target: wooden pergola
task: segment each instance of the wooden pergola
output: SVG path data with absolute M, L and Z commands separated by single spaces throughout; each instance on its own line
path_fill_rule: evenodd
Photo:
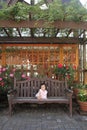
M 83 78 L 83 83 L 86 77 L 86 68 L 85 70 L 86 64 L 86 51 L 87 35 L 86 37 L 87 31 L 87 22 L 82 22 L 64 21 L 55 21 L 54 23 L 50 23 L 49 21 L 49 26 L 47 27 L 45 27 L 45 25 L 47 22 L 48 21 L 43 21 L 41 20 L 37 21 L 31 20 L 27 20 L 18 22 L 10 20 L 0 20 L 0 44 L 16 44 L 14 43 L 21 44 L 33 44 L 40 43 L 45 44 L 43 43 L 49 44 L 47 43 L 54 44 L 78 44 L 79 46 L 79 57 L 81 52 L 82 54 L 81 48 L 83 48 L 83 54 L 80 55 L 83 56 L 79 58 L 79 71 L 81 75 Z M 36 36 L 34 31 L 31 30 L 35 29 L 39 29 L 38 30 L 42 29 L 44 30 L 45 28 L 48 29 L 48 34 L 51 28 L 52 30 L 53 28 L 54 35 L 49 35 L 47 36 L 45 31 L 43 31 L 43 35 L 41 36 Z M 22 33 L 21 29 L 25 28 L 23 29 L 28 29 L 30 30 L 30 34 L 28 37 L 28 35 L 26 36 L 22 35 Z M 15 29 L 18 35 L 13 36 L 9 31 L 9 29 Z M 13 0 L 15 1 L 8 0 L 8 5 L 13 4 L 14 4 L 18 1 L 17 0 Z M 62 32 L 65 34 L 60 36 L 61 32 Z M 3 35 L 4 34 L 6 35 Z
M 53 23 L 49 23 L 51 27 L 55 29 L 56 27 L 57 31 L 56 33 L 55 31 L 55 36 L 48 37 L 44 35 L 45 36 L 38 37 L 34 36 L 34 33 L 33 35 L 31 31 L 31 36 L 26 36 L 28 37 L 22 36 L 22 34 L 20 30 L 22 28 L 27 28 L 31 29 L 36 28 L 45 28 L 44 26 L 46 21 L 25 21 L 17 22 L 9 20 L 0 20 L 0 27 L 6 34 L 6 36 L 0 36 L 0 44 L 4 44 L 4 43 L 8 44 L 13 43 L 11 44 L 15 43 L 19 44 L 21 43 L 25 44 L 23 43 L 28 43 L 28 44 L 32 43 L 36 44 L 34 43 L 49 43 L 54 44 L 52 43 L 60 44 L 64 44 L 62 43 L 69 44 L 77 44 L 84 48 L 83 55 L 83 63 L 81 63 L 79 62 L 82 74 L 85 70 L 82 70 L 85 68 L 86 64 L 86 44 L 87 38 L 86 36 L 87 22 L 76 22 L 60 21 L 56 21 Z M 8 28 L 12 28 L 11 29 L 15 28 L 18 33 L 18 36 L 11 36 L 8 30 Z M 60 30 L 64 30 L 66 31 L 67 29 L 67 34 L 66 36 L 58 37 L 58 35 L 60 32 Z M 73 36 L 70 37 L 70 35 L 73 31 Z M 82 66 L 80 65 L 83 64 Z M 79 52 L 80 54 L 80 51 Z
M 5 32 L 7 36 L 0 36 L 0 43 L 7 42 L 5 43 L 13 42 L 17 42 L 17 40 L 19 44 L 20 42 L 24 43 L 22 42 L 26 43 L 25 42 L 29 43 L 36 42 L 40 42 L 44 40 L 47 43 L 51 41 L 53 43 L 72 43 L 85 44 L 87 40 L 86 35 L 87 22 L 77 22 L 61 21 L 56 21 L 53 23 L 49 23 L 50 27 L 55 29 L 58 31 L 56 31 L 54 36 L 48 37 L 50 36 L 46 37 L 45 35 L 40 37 L 37 37 L 33 35 L 35 34 L 31 34 L 31 36 L 26 36 L 28 37 L 22 36 L 22 35 L 20 31 L 20 28 L 30 28 L 28 29 L 37 28 L 45 28 L 45 26 L 44 26 L 46 22 L 47 21 L 32 21 L 32 20 L 30 21 L 26 20 L 28 21 L 23 21 L 19 22 L 8 20 L 0 20 L 0 28 Z M 19 36 L 12 37 L 9 32 L 8 29 L 9 28 L 15 28 L 19 35 Z M 67 29 L 67 34 L 66 36 L 58 37 L 59 32 L 60 30 L 64 30 L 66 31 Z M 70 35 L 73 31 L 73 35 L 71 38 Z
M 14 42 L 21 43 L 21 42 L 24 43 L 35 43 L 45 41 L 47 43 L 49 43 L 51 40 L 51 43 L 72 43 L 72 44 L 76 43 L 81 44 L 85 44 L 87 39 L 86 36 L 86 34 L 87 22 L 76 22 L 70 21 L 72 22 L 68 21 L 56 21 L 53 23 L 49 23 L 48 29 L 53 28 L 54 30 L 54 35 L 52 36 L 53 35 L 49 36 L 46 36 L 44 30 L 43 32 L 43 36 L 39 37 L 41 36 L 34 36 L 34 31 L 33 33 L 32 29 L 38 28 L 41 29 L 41 28 L 43 29 L 48 27 L 45 27 L 45 25 L 47 21 L 43 21 L 39 20 L 35 21 L 31 19 L 31 20 L 17 22 L 9 20 L 0 20 L 0 28 L 5 32 L 6 36 L 7 37 L 1 37 L 0 35 L 0 43 L 6 42 L 7 43 L 13 42 L 14 44 Z M 30 36 L 22 36 L 21 28 L 28 28 L 32 31 L 30 33 Z M 27 3 L 23 0 L 8 0 L 6 1 L 8 6 L 10 6 L 18 2 L 23 2 Z M 15 28 L 19 36 L 11 37 L 13 36 L 9 33 L 8 28 L 11 28 L 9 29 Z M 66 35 L 61 37 L 57 35 L 60 34 L 60 31 L 66 32 Z M 53 2 L 53 0 L 47 0 L 44 2 L 49 3 Z M 31 0 L 31 5 L 34 5 L 34 0 Z M 71 0 L 66 0 L 66 2 L 67 2 Z M 72 37 L 71 35 L 70 37 L 71 33 L 73 33 Z M 48 32 L 49 34 L 49 31 Z

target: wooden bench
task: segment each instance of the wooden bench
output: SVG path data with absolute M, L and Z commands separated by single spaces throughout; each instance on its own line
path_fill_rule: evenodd
M 44 79 L 38 78 L 30 78 L 32 79 L 21 81 L 16 81 L 18 80 L 14 79 L 14 89 L 9 91 L 8 94 L 9 111 L 10 115 L 12 115 L 12 109 L 15 104 L 20 103 L 35 103 L 40 104 L 47 103 L 51 104 L 49 103 L 63 103 L 69 105 L 69 110 L 71 118 L 72 116 L 72 91 L 68 89 L 67 82 L 68 81 L 59 81 L 55 79 L 47 78 L 42 78 Z M 35 95 L 40 88 L 40 84 L 42 83 L 45 83 L 47 88 L 46 88 L 48 92 L 48 98 L 44 100 L 39 100 L 35 98 Z

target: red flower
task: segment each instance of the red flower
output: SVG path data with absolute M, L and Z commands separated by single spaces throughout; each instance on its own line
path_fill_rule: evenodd
M 4 86 L 4 82 L 0 82 L 0 84 L 3 88 Z
M 62 68 L 64 66 L 62 64 L 58 64 L 58 68 Z
M 70 79 L 70 75 L 67 75 L 67 78 Z
M 69 66 L 66 66 L 67 71 L 69 68 Z
M 74 65 L 73 64 L 73 69 L 76 70 L 76 66 Z
M 26 79 L 29 80 L 31 78 L 28 76 L 26 76 Z

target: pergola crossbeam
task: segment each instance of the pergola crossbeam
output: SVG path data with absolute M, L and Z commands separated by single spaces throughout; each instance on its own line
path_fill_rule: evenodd
M 69 44 L 69 43 L 73 44 L 80 43 L 80 40 L 82 39 L 74 38 L 62 38 L 48 37 L 50 38 L 42 37 L 35 38 L 34 36 L 34 38 L 28 37 L 9 37 L 11 38 L 7 37 L 0 37 L 0 43 L 50 43 L 48 44 L 53 43 L 58 43 L 56 44 L 61 43 Z
M 32 21 L 27 20 L 18 22 L 10 20 L 0 20 L 0 27 L 15 28 L 46 28 L 46 26 L 45 26 L 47 21 L 43 21 L 43 20 L 38 21 L 30 20 Z M 70 28 L 75 29 L 82 29 L 83 30 L 87 28 L 87 22 L 80 22 L 66 21 L 56 21 L 53 23 L 49 23 L 49 27 L 48 25 L 47 29 L 48 27 L 51 28 L 66 29 L 72 29 Z

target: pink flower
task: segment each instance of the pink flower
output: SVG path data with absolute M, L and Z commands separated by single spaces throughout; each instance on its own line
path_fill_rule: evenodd
M 25 78 L 28 80 L 31 78 L 28 76 Z
M 58 68 L 62 68 L 64 66 L 62 64 L 58 64 Z
M 14 72 L 17 70 L 14 68 L 13 71 Z
M 6 68 L 3 68 L 2 71 L 5 72 L 6 70 Z
M 2 68 L 0 68 L 0 72 L 2 72 Z
M 8 76 L 13 77 L 14 77 L 14 74 L 12 73 Z
M 27 76 L 24 74 L 22 74 L 21 77 L 24 78 Z
M 2 81 L 2 78 L 0 78 L 0 81 Z

